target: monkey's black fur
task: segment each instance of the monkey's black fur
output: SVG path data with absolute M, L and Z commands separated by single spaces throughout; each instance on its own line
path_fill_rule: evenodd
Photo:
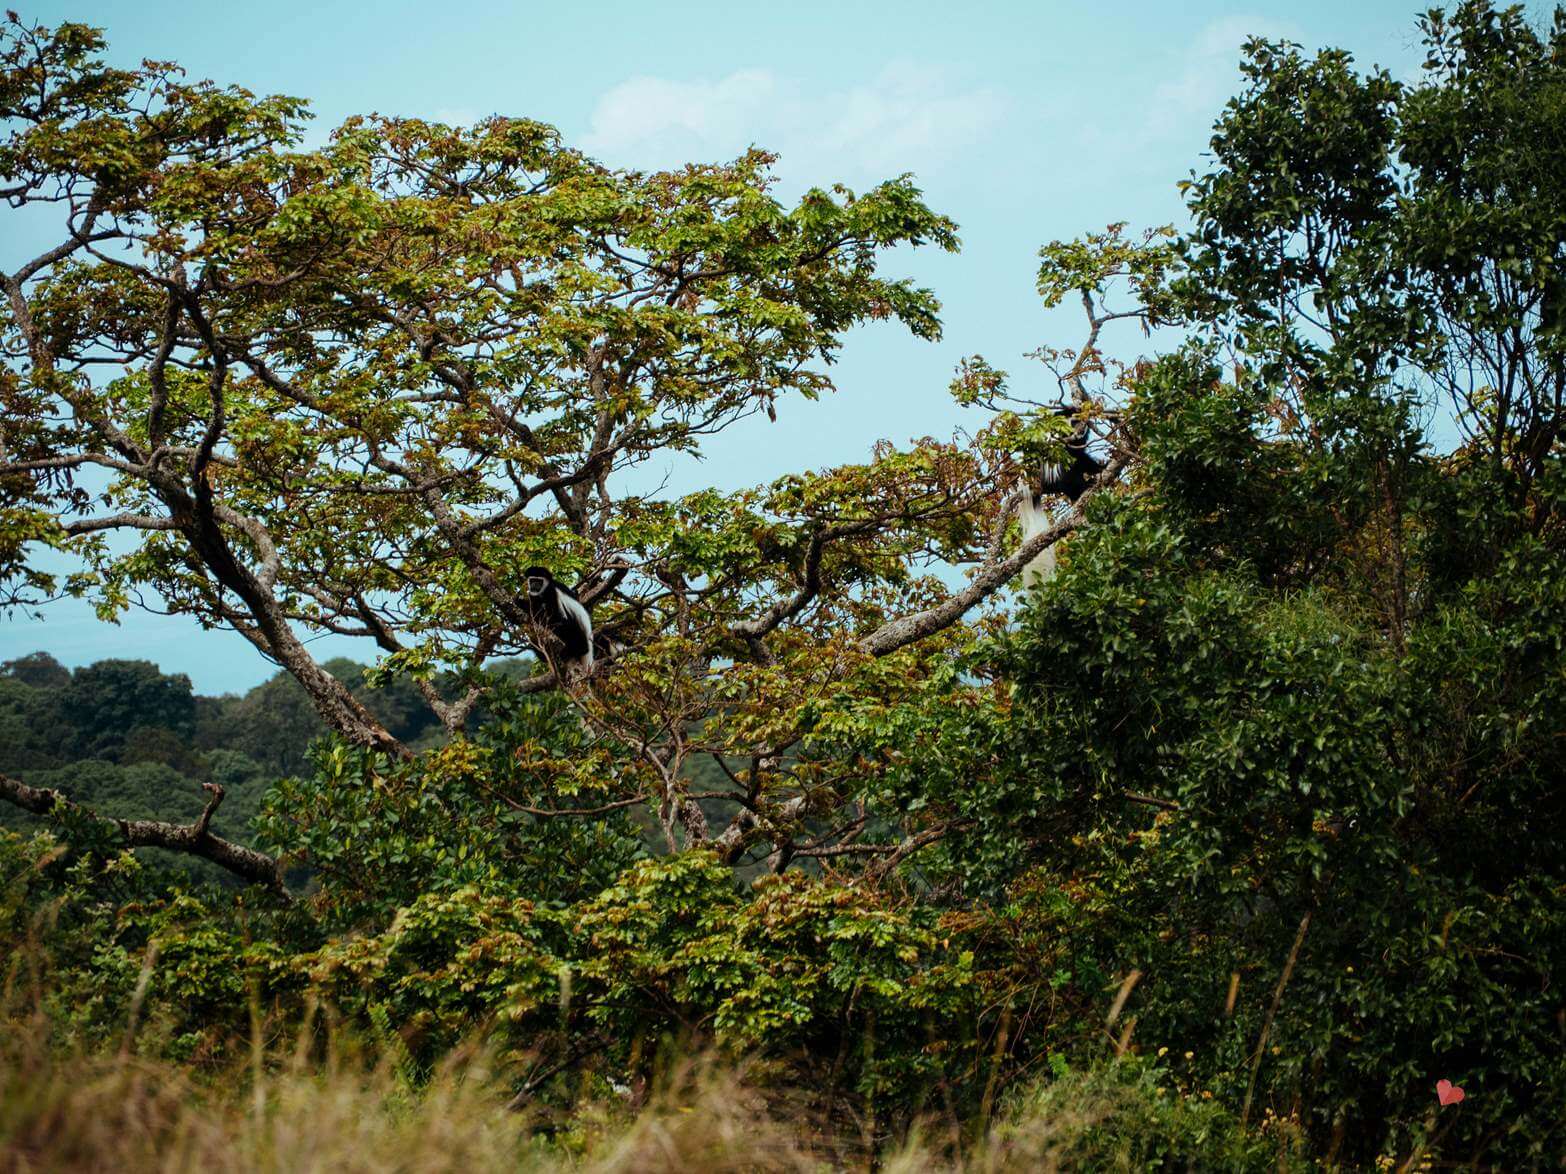
M 1038 491 L 1040 497 L 1059 493 L 1074 503 L 1084 494 L 1105 466 L 1087 451 L 1089 432 L 1087 423 L 1085 418 L 1076 421 L 1076 425 L 1065 445 L 1067 460 L 1064 464 L 1048 460 L 1042 462 Z M 1067 405 L 1056 409 L 1057 414 L 1069 419 L 1075 415 L 1075 410 Z
M 539 650 L 560 661 L 567 670 L 590 671 L 594 661 L 594 639 L 590 612 L 573 591 L 557 581 L 547 568 L 533 565 L 525 572 L 527 591 L 524 606 L 530 620 L 550 642 L 551 647 Z

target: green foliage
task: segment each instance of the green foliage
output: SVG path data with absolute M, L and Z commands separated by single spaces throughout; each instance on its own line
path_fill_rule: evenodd
M 1485 1082 L 1495 1092 L 1459 1126 L 1463 1136 L 1508 1127 L 1524 1153 L 1547 1138 L 1565 1071 L 1545 1046 L 1557 1008 L 1536 977 L 1557 972 L 1566 914 L 1558 895 L 1566 834 L 1555 757 L 1505 714 L 1559 714 L 1555 671 L 1518 672 L 1562 637 L 1497 658 L 1508 609 L 1444 612 L 1410 633 L 1403 657 L 1310 594 L 1269 601 L 1243 580 L 1197 574 L 1182 582 L 1167 537 L 1145 527 L 1095 530 L 1019 634 L 1014 663 L 1020 686 L 1038 699 L 1012 727 L 1027 749 L 1002 754 L 1001 763 L 1042 761 L 1075 746 L 1056 769 L 1086 812 L 1098 808 L 1083 837 L 1106 896 L 1145 928 L 1129 940 L 1118 918 L 1103 930 L 1122 966 L 1143 968 L 1141 1032 L 1198 1046 L 1204 1080 L 1239 1071 L 1300 916 L 1315 917 L 1271 1039 L 1281 1056 L 1263 1068 L 1285 1106 L 1295 1082 L 1309 1079 L 1320 1133 L 1368 1128 L 1361 1145 L 1406 1145 L 1422 1127 L 1431 1083 L 1444 1073 L 1479 1085 L 1488 1055 L 1508 1057 Z M 1224 1025 L 1214 1017 L 1231 973 L 1257 974 L 1251 1011 Z M 1152 818 L 1115 796 L 1126 779 L 1179 809 Z M 1534 638 L 1560 625 L 1535 611 L 1528 620 Z M 1373 1122 L 1401 1119 L 1403 1133 L 1387 1138 Z M 1526 824 L 1529 853 L 1506 847 Z M 1559 569 L 1552 566 L 1533 583 L 1559 583 Z
M 1131 414 L 1142 457 L 1141 476 L 1158 495 L 1165 512 L 1193 541 L 1189 547 L 1198 557 L 1225 565 L 1242 562 L 1263 580 L 1282 582 L 1308 577 L 1322 562 L 1322 547 L 1331 540 L 1332 520 L 1321 487 L 1331 474 L 1328 462 L 1315 460 L 1307 471 L 1299 466 L 1314 457 L 1292 437 L 1278 435 L 1270 388 L 1258 378 L 1226 383 L 1210 351 L 1194 347 L 1166 356 L 1148 367 L 1139 379 Z
M 299 774 L 308 769 L 310 746 L 326 734 L 326 728 L 303 689 L 288 675 L 279 673 L 209 715 L 203 723 L 202 738 L 205 743 L 243 753 L 276 777 Z
M 1257 1134 L 1248 1134 L 1219 1102 L 1179 1087 L 1171 1072 L 1152 1063 L 1129 1060 L 1082 1070 L 1065 1070 L 1049 1081 L 1020 1091 L 1004 1121 L 988 1137 L 986 1159 L 1001 1168 L 1100 1171 L 1164 1170 L 1281 1171 L 1309 1169 L 1297 1131 L 1287 1121 L 1270 1117 Z
M 1073 294 L 1101 295 L 1112 280 L 1123 280 L 1139 303 L 1150 310 L 1155 321 L 1160 315 L 1168 280 L 1176 261 L 1175 230 L 1167 227 L 1148 231 L 1138 243 L 1124 238 L 1125 223 L 1110 224 L 1104 233 L 1092 233 L 1074 242 L 1053 242 L 1040 250 L 1041 263 L 1036 286 L 1046 307 L 1054 307 Z
M 165 676 L 149 661 L 106 660 L 77 670 L 60 695 L 61 716 L 77 729 L 89 750 L 96 751 L 123 741 L 136 727 L 154 727 L 189 735 L 196 714 L 190 681 L 185 675 Z
M 43 1008 L 83 1044 L 112 1044 L 126 1030 L 128 1008 L 145 1006 L 153 1010 L 152 1045 L 184 1058 L 241 1054 L 255 997 L 264 990 L 270 999 L 286 987 L 283 941 L 298 946 L 311 940 L 294 933 L 295 923 L 265 907 L 255 908 L 210 882 L 199 895 L 188 890 L 189 874 L 142 861 L 129 852 L 71 852 L 47 834 L 29 838 L 0 830 L 0 885 L 4 885 L 4 918 L 0 918 L 0 945 L 17 968 L 8 977 L 39 991 Z
M 60 765 L 70 753 L 69 740 L 62 738 L 63 722 L 59 714 L 58 696 L 55 690 L 30 685 L 12 676 L 0 677 L 0 771 L 20 772 L 35 768 L 46 769 Z
M 586 740 L 570 709 L 558 697 L 492 702 L 495 711 L 473 739 L 460 739 L 413 762 L 396 763 L 339 742 L 323 744 L 314 751 L 312 774 L 280 780 L 269 792 L 258 825 L 262 842 L 309 868 L 319 886 L 315 904 L 328 925 L 351 925 L 383 918 L 422 895 L 478 885 L 485 893 L 523 895 L 546 902 L 572 901 L 599 890 L 642 849 L 640 837 L 623 816 L 589 822 L 546 816 L 527 754 L 543 743 L 560 755 L 581 749 Z
M 610 466 L 676 450 L 786 394 L 815 397 L 844 328 L 880 316 L 932 334 L 934 299 L 873 271 L 878 249 L 952 235 L 905 178 L 861 195 L 813 190 L 791 209 L 772 199 L 766 155 L 651 176 L 600 169 L 537 123 L 496 118 L 464 131 L 411 120 L 354 120 L 318 153 L 285 153 L 297 106 L 212 88 L 177 91 L 253 171 L 236 187 L 182 122 L 149 146 L 127 95 L 151 75 L 97 71 L 87 98 L 110 113 L 26 130 L 12 146 L 30 161 L 107 185 L 142 244 L 169 266 L 198 255 L 226 275 L 211 311 L 267 356 L 227 388 L 232 459 L 203 491 L 222 495 L 227 563 L 208 532 L 148 528 L 131 555 L 50 528 L 67 490 L 18 476 L 4 533 L 73 546 L 112 610 L 143 584 L 210 620 L 234 577 L 261 618 L 374 629 L 388 656 L 376 670 L 306 661 L 242 699 L 200 699 L 143 663 L 111 662 L 71 674 L 35 655 L 0 676 L 5 762 L 112 812 L 194 818 L 208 776 L 235 791 L 233 818 L 270 782 L 257 830 L 294 870 L 293 907 L 179 878 L 118 849 L 105 825 L 61 812 L 45 838 L 0 840 L 0 944 L 51 959 L 50 1013 L 84 1038 L 108 1042 L 144 999 L 148 1050 L 195 1059 L 235 1054 L 259 1020 L 298 1026 L 323 1002 L 418 1082 L 476 1031 L 493 1041 L 510 1087 L 563 1106 L 585 1085 L 646 1082 L 670 1046 L 712 1046 L 832 1114 L 854 1113 L 872 1149 L 932 1120 L 1003 1167 L 1262 1169 L 1315 1158 L 1349 1168 L 1432 1159 L 1526 1169 L 1566 1154 L 1560 987 L 1566 959 L 1566 470 L 1562 462 L 1565 16 L 1541 33 L 1516 12 L 1473 1 L 1423 18 L 1427 75 L 1404 84 L 1333 51 L 1251 42 L 1242 87 L 1216 125 L 1210 170 L 1187 184 L 1191 230 L 1128 240 L 1120 227 L 1044 248 L 1038 288 L 1049 305 L 1080 294 L 1093 330 L 1081 352 L 1041 350 L 1069 393 L 1124 391 L 1126 407 L 1089 406 L 1129 465 L 1123 490 L 1087 497 L 1051 575 L 1020 608 L 879 643 L 951 605 L 928 561 L 994 568 L 1020 461 L 1058 453 L 1062 422 L 1009 399 L 1005 373 L 975 355 L 952 383 L 959 403 L 998 411 L 972 446 L 928 443 L 741 493 L 614 499 Z M 89 394 L 139 442 L 161 429 L 190 448 L 208 422 L 211 382 L 149 367 L 164 288 L 116 270 L 63 266 L 30 288 L 42 332 L 67 352 L 134 335 L 122 381 Z M 506 570 L 542 559 L 601 588 L 598 616 L 623 645 L 587 683 L 481 669 L 488 654 L 522 647 Z M 1183 324 L 1190 336 L 1159 359 L 1118 365 L 1097 350 L 1107 287 L 1129 285 L 1143 323 Z M 0 390 L 21 402 L 16 452 L 86 443 L 41 408 L 57 384 L 40 369 Z M 149 510 L 176 490 L 128 473 L 111 496 Z M 55 70 L 96 51 L 88 33 L 52 32 Z M 1468 1090 L 1460 1109 L 1434 1103 L 1440 1078 Z M 442 324 L 411 345 L 402 311 Z
M 511 1043 L 513 1061 L 561 1039 L 555 1008 L 564 982 L 568 990 L 570 920 L 557 910 L 525 900 L 485 894 L 470 886 L 421 896 L 395 916 L 384 931 L 374 936 L 337 939 L 312 954 L 296 956 L 292 964 L 311 986 L 374 1033 L 393 1038 L 415 1058 L 428 1065 L 482 1026 L 498 1025 L 500 1040 Z
M 70 683 L 71 673 L 48 653 L 39 651 L 0 664 L 0 677 L 11 679 L 35 688 L 50 689 L 62 688 Z
M 546 1046 L 568 1052 L 583 1038 L 593 1043 L 597 1066 L 613 1076 L 638 1073 L 670 1041 L 714 1042 L 737 1056 L 785 1060 L 806 1070 L 835 1052 L 831 1078 L 871 1101 L 907 1110 L 944 1071 L 974 1059 L 962 1022 L 972 1012 L 968 955 L 949 952 L 929 914 L 793 873 L 742 894 L 729 871 L 708 854 L 686 853 L 634 865 L 594 897 L 567 909 L 485 893 L 474 887 L 419 897 L 378 936 L 334 942 L 303 961 L 317 987 L 345 1009 L 396 1025 L 424 1059 L 442 1054 L 477 1022 L 493 1022 L 516 1056 Z

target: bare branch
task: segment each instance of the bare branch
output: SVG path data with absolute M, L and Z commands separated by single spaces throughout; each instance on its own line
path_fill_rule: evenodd
M 963 825 L 958 821 L 951 821 L 930 828 L 908 837 L 899 844 L 896 849 L 876 864 L 873 871 L 877 878 L 884 877 L 910 856 L 921 849 L 942 839 L 951 831 Z
M 637 796 L 588 808 L 574 808 L 562 809 L 537 807 L 523 804 L 502 796 L 497 796 L 511 809 L 542 818 L 565 816 L 587 817 L 605 814 L 647 802 L 647 796 Z
M 62 527 L 68 534 L 75 535 L 119 528 L 166 531 L 179 529 L 177 525 L 171 518 L 129 513 L 95 518 L 81 519 L 64 523 Z
M 1183 810 L 1182 806 L 1176 802 L 1158 797 L 1129 792 L 1125 792 L 1121 796 L 1125 801 L 1170 811 L 1179 811 Z
M 864 521 L 827 527 L 812 535 L 805 557 L 803 578 L 800 587 L 790 596 L 780 600 L 757 617 L 735 625 L 730 629 L 733 635 L 743 640 L 752 641 L 769 632 L 804 609 L 817 594 L 821 588 L 820 567 L 822 555 L 827 543 L 838 538 L 866 533 L 880 524 L 880 519 L 869 519 Z

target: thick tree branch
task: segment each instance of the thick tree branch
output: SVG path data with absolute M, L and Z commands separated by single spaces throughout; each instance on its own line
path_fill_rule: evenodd
M 272 593 L 278 555 L 262 528 L 245 526 L 246 521 L 215 501 L 207 462 L 223 425 L 223 383 L 227 372 L 220 341 L 197 307 L 190 306 L 191 315 L 215 357 L 209 384 L 214 403 L 204 439 L 191 462 L 192 492 L 187 493 L 173 478 L 153 469 L 146 472 L 200 560 L 223 587 L 233 592 L 243 603 L 255 626 L 238 628 L 258 648 L 281 664 L 306 690 L 324 720 L 353 742 L 404 759 L 411 753 L 379 723 L 343 684 L 320 666 L 291 629 L 288 618 Z M 253 573 L 238 559 L 218 521 L 226 520 L 247 531 L 263 552 L 263 564 L 259 574 Z
M 716 850 L 723 861 L 730 864 L 738 860 L 748 846 L 764 829 L 764 824 L 783 824 L 797 819 L 807 805 L 808 797 L 801 795 L 765 810 L 762 817 L 748 807 L 738 812 L 723 832 L 710 841 L 710 846 Z
M 172 518 L 128 513 L 122 513 L 116 515 L 75 520 L 63 523 L 62 528 L 69 534 L 76 535 L 118 528 L 131 528 L 149 531 L 169 531 L 179 529 Z
M 927 637 L 959 620 L 963 614 L 1005 585 L 1041 552 L 1082 525 L 1084 503 L 1116 479 L 1127 463 L 1127 458 L 1120 457 L 1110 462 L 1098 478 L 1098 483 L 1050 528 L 1021 543 L 1009 557 L 984 567 L 967 586 L 931 608 L 889 621 L 860 641 L 860 647 L 871 655 L 883 656 Z
M 284 901 L 290 900 L 277 861 L 260 852 L 213 835 L 209 829 L 211 819 L 224 796 L 224 790 L 216 784 L 203 784 L 212 797 L 195 823 L 185 826 L 150 820 L 133 820 L 102 816 L 70 799 L 57 790 L 33 787 L 0 773 L 0 798 L 35 814 L 44 816 L 62 810 L 113 826 L 129 847 L 156 847 L 190 854 L 209 860 L 244 880 L 268 888 Z

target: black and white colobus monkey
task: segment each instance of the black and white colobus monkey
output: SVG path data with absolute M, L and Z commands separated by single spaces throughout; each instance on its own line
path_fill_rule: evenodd
M 1065 463 L 1049 460 L 1042 461 L 1037 482 L 1020 486 L 1022 497 L 1019 511 L 1024 542 L 1047 530 L 1053 521 L 1043 499 L 1053 495 L 1061 495 L 1074 504 L 1086 491 L 1106 466 L 1088 451 L 1089 431 L 1086 417 L 1080 417 L 1065 444 L 1066 458 Z M 1054 545 L 1044 550 L 1025 567 L 1022 576 L 1025 587 L 1046 581 L 1054 572 L 1056 564 Z M 1078 409 L 1069 406 L 1055 408 L 1056 414 L 1068 419 L 1076 416 Z
M 531 621 L 552 639 L 554 647 L 545 651 L 559 657 L 563 676 L 567 678 L 584 676 L 592 670 L 594 662 L 592 620 L 587 608 L 570 589 L 558 582 L 547 568 L 535 565 L 526 570 L 526 610 Z
M 1067 460 L 1064 464 L 1052 461 L 1043 461 L 1039 486 L 1040 497 L 1055 494 L 1063 495 L 1074 504 L 1087 490 L 1096 476 L 1103 471 L 1105 465 L 1088 452 L 1089 431 L 1086 417 L 1076 419 L 1076 426 L 1065 444 Z M 1070 419 L 1077 411 L 1067 405 L 1055 409 L 1057 415 Z

